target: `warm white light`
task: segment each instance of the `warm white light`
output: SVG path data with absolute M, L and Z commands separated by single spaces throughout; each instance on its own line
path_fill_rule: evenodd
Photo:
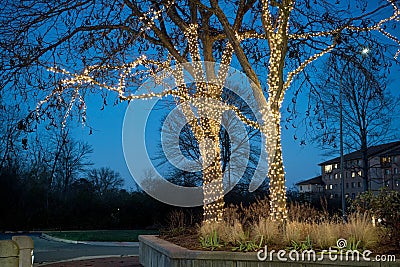
M 349 24 L 343 27 L 318 32 L 314 31 L 291 34 L 289 25 L 290 15 L 295 5 L 295 0 L 279 1 L 261 0 L 261 16 L 264 32 L 230 30 L 234 33 L 229 36 L 221 37 L 221 39 L 229 39 L 223 52 L 219 73 L 206 81 L 201 61 L 204 54 L 201 50 L 199 34 L 203 26 L 196 22 L 182 25 L 188 48 L 188 54 L 191 61 L 191 72 L 196 84 L 196 93 L 191 96 L 185 84 L 183 69 L 171 70 L 171 63 L 180 61 L 171 54 L 165 62 L 157 62 L 142 56 L 131 63 L 120 66 L 88 66 L 79 74 L 71 73 L 66 70 L 57 68 L 50 68 L 49 70 L 67 76 L 60 83 L 60 88 L 54 91 L 38 104 L 37 109 L 52 98 L 60 98 L 64 90 L 68 88 L 74 88 L 66 115 L 70 112 L 76 100 L 85 115 L 86 105 L 80 91 L 82 85 L 97 87 L 118 93 L 120 101 L 126 101 L 173 95 L 181 104 L 196 98 L 205 98 L 220 101 L 224 82 L 227 76 L 227 68 L 231 63 L 233 53 L 242 41 L 250 38 L 259 39 L 267 39 L 270 52 L 268 67 L 268 78 L 267 85 L 268 95 L 266 103 L 260 110 L 263 120 L 263 124 L 247 119 L 236 106 L 229 106 L 242 121 L 255 128 L 259 128 L 266 138 L 265 148 L 268 152 L 268 175 L 270 179 L 270 197 L 271 219 L 284 222 L 287 217 L 285 175 L 282 153 L 281 138 L 281 108 L 284 96 L 295 76 L 304 70 L 306 66 L 330 51 L 336 46 L 336 40 L 332 37 L 332 43 L 324 49 L 317 51 L 302 62 L 293 70 L 286 72 L 284 70 L 287 45 L 294 39 L 305 39 L 311 41 L 319 37 L 338 36 L 342 31 L 359 32 L 378 31 L 392 41 L 400 45 L 400 40 L 385 30 L 385 23 L 392 21 L 400 21 L 400 11 L 395 1 L 387 0 L 392 6 L 393 13 L 372 25 L 366 27 Z M 200 117 L 199 121 L 191 108 L 183 108 L 183 112 L 199 144 L 204 166 L 203 184 L 204 196 L 204 210 L 205 222 L 217 222 L 222 220 L 223 212 L 223 192 L 221 160 L 218 135 L 220 128 L 219 120 L 207 120 L 206 118 L 219 118 L 219 111 L 204 103 L 197 106 Z M 156 83 L 162 84 L 164 77 L 159 75 L 159 70 L 167 70 L 175 80 L 176 88 L 166 88 L 163 92 L 155 93 L 150 91 L 141 95 L 130 94 L 126 87 L 127 80 L 140 74 L 153 77 Z M 157 29 L 156 19 L 163 18 L 164 13 L 174 2 L 168 1 L 164 8 L 158 10 L 152 9 L 139 17 L 144 25 L 145 30 Z M 100 71 L 116 71 L 120 71 L 118 83 L 112 84 L 107 84 L 95 74 Z M 361 52 L 364 56 L 371 51 L 368 47 L 364 47 Z M 133 70 L 140 65 L 146 70 Z M 394 57 L 400 56 L 400 49 L 398 49 Z M 261 93 L 265 88 L 260 88 Z
M 364 55 L 368 54 L 370 51 L 371 50 L 367 47 L 366 47 L 362 49 L 361 53 Z

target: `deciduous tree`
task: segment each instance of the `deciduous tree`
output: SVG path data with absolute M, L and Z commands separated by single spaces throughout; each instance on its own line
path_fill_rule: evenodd
M 238 116 L 247 123 L 260 129 L 267 139 L 266 148 L 268 152 L 271 206 L 271 219 L 283 221 L 287 218 L 285 178 L 282 155 L 280 122 L 282 101 L 294 77 L 313 61 L 336 48 L 347 35 L 359 34 L 359 38 L 368 37 L 376 31 L 394 42 L 400 43 L 389 28 L 399 17 L 398 0 L 381 1 L 372 4 L 367 1 L 350 1 L 321 2 L 305 0 L 239 0 L 234 2 L 218 0 L 203 1 L 197 0 L 178 1 L 164 0 L 132 1 L 128 0 L 108 1 L 69 1 L 59 0 L 51 3 L 44 1 L 3 1 L 1 5 L 2 16 L 0 21 L 1 73 L 1 89 L 19 95 L 22 99 L 37 98 L 39 103 L 27 119 L 34 121 L 38 114 L 53 119 L 52 109 L 59 109 L 69 116 L 75 109 L 85 121 L 86 110 L 85 97 L 97 88 L 104 88 L 118 95 L 118 101 L 174 95 L 181 104 L 193 99 L 206 98 L 220 101 L 227 68 L 203 67 L 198 61 L 217 62 L 224 66 L 237 63 L 251 81 L 251 91 L 259 106 L 261 122 L 257 123 L 250 121 L 236 109 Z M 212 111 L 203 106 L 199 106 L 200 120 L 193 120 L 193 110 L 189 108 L 183 110 L 186 117 L 199 144 L 203 160 L 204 214 L 205 221 L 218 221 L 222 219 L 223 199 L 219 139 L 220 126 L 217 119 L 209 119 Z M 187 64 L 185 69 L 195 80 L 195 89 L 190 89 L 182 84 L 183 70 L 178 67 L 173 73 L 177 86 L 158 94 L 153 93 L 138 95 L 131 94 L 145 77 L 154 76 L 160 69 L 169 69 L 171 64 Z M 29 128 L 29 123 L 21 123 L 21 128 Z M 57 75 L 47 72 L 50 67 Z

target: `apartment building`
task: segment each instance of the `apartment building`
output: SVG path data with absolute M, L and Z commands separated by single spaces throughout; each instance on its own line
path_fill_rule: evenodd
M 400 141 L 369 147 L 367 152 L 368 162 L 368 186 L 370 190 L 378 192 L 383 187 L 387 187 L 393 190 L 400 190 Z M 344 155 L 344 179 L 345 187 L 344 191 L 346 196 L 354 198 L 359 193 L 365 191 L 364 184 L 364 180 L 362 154 L 360 150 Z M 325 194 L 328 198 L 333 199 L 341 198 L 341 181 L 340 156 L 319 164 L 321 167 L 322 178 Z
M 322 181 L 322 177 L 320 174 L 319 176 L 306 180 L 296 183 L 296 186 L 298 186 L 299 192 L 300 193 L 306 193 L 315 194 L 319 194 L 324 192 L 324 182 Z

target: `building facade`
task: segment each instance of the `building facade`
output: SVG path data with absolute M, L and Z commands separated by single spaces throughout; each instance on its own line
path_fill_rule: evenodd
M 367 162 L 368 169 L 368 186 L 370 190 L 377 192 L 382 188 L 386 187 L 392 190 L 396 190 L 400 191 L 400 141 L 369 147 L 367 152 L 368 164 Z M 365 176 L 363 172 L 362 152 L 359 150 L 354 152 L 344 155 L 344 192 L 347 197 L 355 198 L 356 195 L 366 190 L 364 184 Z M 340 157 L 335 158 L 319 164 L 321 167 L 322 179 L 324 186 L 325 195 L 331 199 L 340 199 L 342 190 L 341 187 L 341 178 Z
M 319 194 L 324 192 L 324 184 L 322 180 L 322 175 L 315 177 L 307 180 L 296 183 L 297 187 L 298 185 L 299 193 L 310 193 Z

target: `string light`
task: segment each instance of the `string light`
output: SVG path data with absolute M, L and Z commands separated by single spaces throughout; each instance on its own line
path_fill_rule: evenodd
M 244 116 L 238 108 L 232 105 L 224 105 L 220 109 L 212 101 L 222 102 L 222 92 L 234 51 L 231 42 L 227 42 L 222 55 L 220 67 L 217 74 L 208 72 L 207 68 L 203 69 L 200 50 L 199 25 L 195 23 L 188 24 L 184 31 L 191 61 L 187 70 L 193 75 L 196 91 L 194 95 L 189 95 L 189 91 L 185 83 L 183 67 L 171 68 L 171 62 L 177 59 L 170 55 L 165 62 L 158 62 L 142 56 L 133 62 L 119 66 L 102 65 L 87 66 L 80 74 L 75 74 L 59 68 L 49 68 L 49 70 L 66 76 L 60 83 L 60 87 L 37 104 L 37 113 L 40 107 L 54 97 L 60 98 L 64 90 L 71 87 L 75 88 L 68 106 L 66 116 L 70 113 L 74 103 L 78 101 L 85 115 L 86 105 L 78 90 L 84 85 L 95 86 L 111 91 L 117 92 L 121 101 L 171 96 L 176 97 L 181 104 L 192 103 L 199 117 L 189 105 L 182 105 L 182 111 L 192 129 L 194 135 L 199 144 L 203 165 L 204 218 L 206 223 L 222 221 L 223 211 L 223 177 L 219 141 L 220 123 L 223 111 L 233 110 L 239 119 L 251 127 L 259 129 L 266 137 L 265 149 L 268 153 L 268 174 L 270 181 L 270 197 L 271 219 L 279 221 L 285 221 L 287 217 L 285 175 L 282 153 L 281 139 L 280 112 L 285 92 L 289 87 L 294 77 L 313 61 L 332 50 L 335 46 L 335 42 L 322 51 L 311 56 L 298 66 L 295 70 L 288 72 L 285 80 L 283 76 L 284 63 L 289 39 L 309 39 L 326 36 L 334 36 L 344 30 L 359 31 L 378 31 L 394 42 L 400 44 L 399 39 L 384 30 L 384 24 L 390 21 L 399 20 L 400 12 L 394 1 L 388 0 L 391 4 L 394 11 L 392 15 L 369 27 L 361 27 L 350 25 L 328 31 L 297 34 L 289 34 L 289 18 L 294 6 L 294 0 L 289 0 L 284 4 L 277 5 L 279 15 L 274 19 L 270 12 L 271 0 L 262 0 L 262 22 L 265 33 L 258 33 L 254 31 L 234 32 L 235 41 L 240 42 L 247 39 L 267 39 L 270 52 L 268 71 L 268 99 L 265 106 L 260 109 L 262 124 L 251 120 Z M 128 94 L 126 88 L 128 78 L 141 74 L 145 74 L 153 78 L 156 84 L 163 84 L 167 77 L 173 77 L 175 84 L 174 88 L 169 87 L 165 90 L 159 93 L 150 92 L 138 95 Z M 172 6 L 173 2 L 169 1 L 161 10 L 150 10 L 138 18 L 147 30 L 156 28 L 155 20 L 160 18 L 164 12 Z M 95 73 L 102 72 L 118 71 L 118 81 L 115 85 L 109 84 L 97 79 Z M 140 65 L 146 70 L 132 71 Z M 400 48 L 396 53 L 395 58 L 400 54 Z
M 346 29 L 353 31 L 360 32 L 373 31 L 375 30 L 380 32 L 386 37 L 400 45 L 400 40 L 391 34 L 386 31 L 384 24 L 391 21 L 400 21 L 400 9 L 396 6 L 396 2 L 391 0 L 387 0 L 393 8 L 393 14 L 389 17 L 382 19 L 374 25 L 367 27 L 362 27 L 351 25 L 347 25 L 340 28 L 327 31 L 309 33 L 295 34 L 290 34 L 289 37 L 291 39 L 309 39 L 315 37 L 334 36 L 342 31 Z M 396 60 L 400 53 L 400 49 L 398 49 L 394 57 Z

